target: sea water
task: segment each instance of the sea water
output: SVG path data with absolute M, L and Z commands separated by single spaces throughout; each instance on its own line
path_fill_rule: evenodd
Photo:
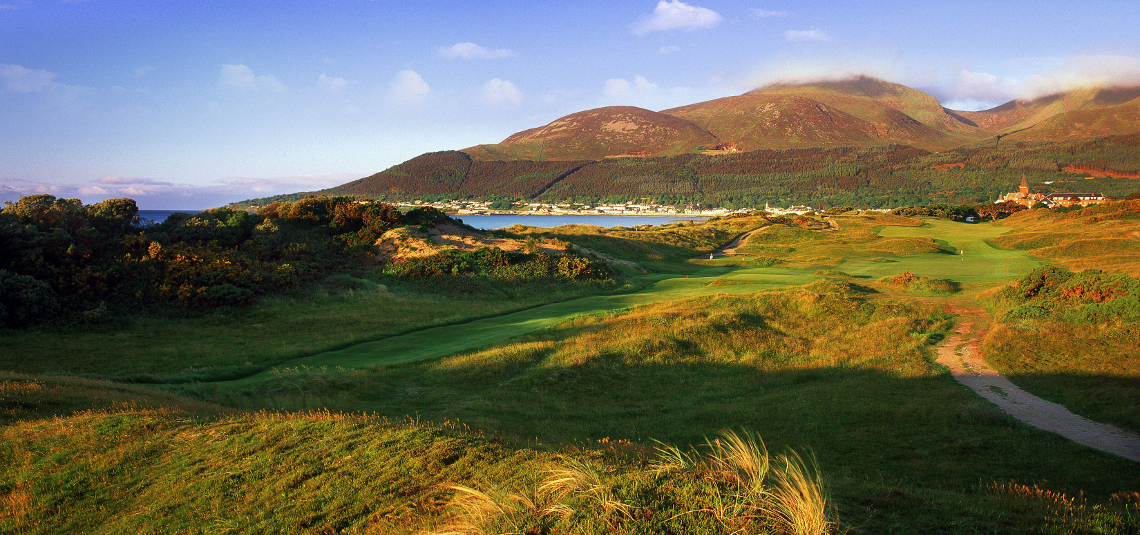
M 564 225 L 593 225 L 608 228 L 618 226 L 628 227 L 644 225 L 662 225 L 682 221 L 702 221 L 709 218 L 705 217 L 683 216 L 631 216 L 609 215 L 571 215 L 489 214 L 487 215 L 470 215 L 452 216 L 477 229 L 488 230 L 508 227 L 518 224 L 535 227 L 546 228 L 551 228 Z
M 479 229 L 486 230 L 509 227 L 518 224 L 543 228 L 551 228 L 563 225 L 593 225 L 608 228 L 618 226 L 629 227 L 643 225 L 661 225 L 681 221 L 703 221 L 708 217 L 690 216 L 630 216 L 608 215 L 544 215 L 522 214 L 489 214 L 485 215 L 473 215 L 451 216 Z M 197 213 L 201 210 L 191 209 L 180 210 L 139 210 L 138 215 L 142 223 L 162 223 L 173 213 Z

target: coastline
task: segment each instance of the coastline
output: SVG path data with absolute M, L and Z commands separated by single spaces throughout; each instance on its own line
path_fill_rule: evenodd
M 733 212 L 724 209 L 701 211 L 669 212 L 637 211 L 600 211 L 596 210 L 586 211 L 564 210 L 540 211 L 502 210 L 481 210 L 450 209 L 443 210 L 446 214 L 459 216 L 470 215 L 496 215 L 519 216 L 610 216 L 633 217 L 714 217 L 726 215 Z

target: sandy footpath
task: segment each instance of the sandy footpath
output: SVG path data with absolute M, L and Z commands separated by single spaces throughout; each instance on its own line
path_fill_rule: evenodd
M 954 334 L 947 338 L 938 349 L 938 363 L 949 368 L 956 380 L 969 387 L 1013 417 L 1036 427 L 1059 434 L 1076 442 L 1133 460 L 1140 461 L 1140 435 L 1111 425 L 1094 422 L 1073 413 L 1061 405 L 1034 396 L 1016 386 L 1006 378 L 990 367 L 981 359 L 978 347 L 984 332 L 972 332 L 972 325 L 967 316 L 963 316 L 964 320 Z

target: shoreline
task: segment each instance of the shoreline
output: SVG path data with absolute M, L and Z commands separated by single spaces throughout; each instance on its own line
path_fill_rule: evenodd
M 615 212 L 554 211 L 524 211 L 502 210 L 461 210 L 443 210 L 445 214 L 458 216 L 471 215 L 496 215 L 519 216 L 580 216 L 584 217 L 603 216 L 632 217 L 713 217 L 726 215 L 731 212 L 724 210 L 696 212 L 673 213 L 653 212 L 635 212 L 631 211 Z

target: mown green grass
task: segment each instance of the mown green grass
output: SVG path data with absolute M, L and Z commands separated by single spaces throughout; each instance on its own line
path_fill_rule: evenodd
M 348 369 L 391 365 L 444 357 L 460 352 L 484 347 L 517 336 L 551 327 L 580 316 L 621 311 L 634 307 L 698 295 L 743 293 L 811 281 L 814 277 L 801 271 L 782 269 L 757 269 L 738 272 L 714 267 L 701 270 L 691 277 L 648 275 L 641 283 L 646 289 L 636 293 L 586 297 L 532 308 L 521 311 L 449 326 L 431 328 L 298 358 L 281 363 L 275 370 L 293 367 L 338 367 Z M 248 379 L 263 380 L 272 371 Z
M 63 373 L 141 382 L 169 382 L 225 380 L 247 376 L 295 358 L 426 327 L 467 321 L 597 292 L 595 288 L 558 285 L 537 285 L 516 295 L 446 294 L 409 290 L 370 284 L 359 290 L 320 289 L 290 297 L 269 298 L 245 309 L 221 309 L 208 315 L 186 318 L 140 316 L 118 324 L 4 332 L 4 350 L 0 352 L 0 369 L 28 373 L 55 374 Z
M 985 241 L 1006 233 L 1010 229 L 989 223 L 971 224 L 931 219 L 921 227 L 887 226 L 879 231 L 880 236 L 898 238 L 927 238 L 945 246 L 944 252 L 907 257 L 896 262 L 870 262 L 866 260 L 850 260 L 843 263 L 841 269 L 852 274 L 879 277 L 898 273 L 904 270 L 933 278 L 953 280 L 968 288 L 983 288 L 1014 279 L 1041 265 L 1041 261 L 1018 251 L 1003 250 L 992 246 Z

